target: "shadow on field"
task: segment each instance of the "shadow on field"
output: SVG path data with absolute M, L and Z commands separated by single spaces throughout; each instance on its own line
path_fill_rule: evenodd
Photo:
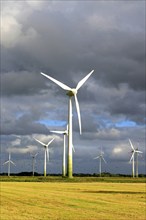
M 83 191 L 81 192 L 88 193 L 94 193 L 101 194 L 99 193 L 108 194 L 145 194 L 145 192 L 138 192 L 124 191 Z

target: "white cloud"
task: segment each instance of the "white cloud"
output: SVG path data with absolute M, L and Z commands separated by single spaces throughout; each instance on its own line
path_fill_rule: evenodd
M 116 154 L 118 154 L 122 152 L 122 149 L 119 147 L 117 147 L 113 149 L 113 153 Z
M 31 7 L 32 9 L 36 10 L 40 10 L 46 5 L 47 1 L 43 1 L 33 0 L 34 1 L 30 0 L 26 0 L 27 5 Z
M 21 141 L 21 139 L 17 139 L 11 142 L 12 146 L 20 145 Z
M 106 128 L 108 129 L 98 130 L 97 135 L 96 133 L 97 138 L 104 139 L 116 139 L 120 138 L 121 135 L 120 130 L 119 130 L 115 128 Z
M 37 31 L 32 27 L 31 26 L 29 27 L 25 30 L 24 25 L 25 25 L 25 21 L 27 21 L 28 17 L 32 14 L 34 10 L 42 9 L 43 5 L 44 7 L 44 2 L 39 1 L 24 1 L 20 2 L 12 1 L 13 2 L 8 1 L 7 4 L 2 4 L 2 11 L 1 30 L 1 43 L 4 47 L 8 48 L 15 47 L 17 44 L 22 43 L 28 42 L 36 38 L 37 34 Z M 23 17 L 22 14 L 22 10 L 23 12 Z M 27 11 L 26 9 L 27 7 Z
M 18 154 L 21 153 L 19 154 L 24 154 L 29 152 L 29 149 L 27 148 L 22 148 L 14 147 L 12 148 L 12 147 L 7 149 L 9 150 L 7 151 Z
M 1 44 L 6 47 L 12 47 L 16 45 L 18 41 L 22 34 L 22 25 L 19 23 L 18 23 L 16 19 L 10 15 L 9 16 L 5 16 L 2 18 L 1 31 Z

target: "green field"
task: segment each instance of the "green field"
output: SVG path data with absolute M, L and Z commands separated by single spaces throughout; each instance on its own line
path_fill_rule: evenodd
M 140 178 L 133 180 L 129 178 L 127 180 L 123 178 L 115 179 L 110 179 L 96 178 L 96 180 L 91 178 L 74 178 L 70 180 L 54 177 L 44 179 L 42 176 L 41 179 L 28 177 L 2 177 L 1 186 L 1 220 L 73 220 L 142 220 L 146 220 L 146 186 L 144 182 L 139 180 Z M 35 182 L 31 182 L 32 179 Z

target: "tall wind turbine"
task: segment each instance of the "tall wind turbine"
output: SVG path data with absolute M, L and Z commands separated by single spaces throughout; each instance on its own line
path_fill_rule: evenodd
M 44 161 L 44 175 L 46 178 L 46 162 L 48 158 L 48 162 L 49 160 L 49 150 L 48 146 L 53 142 L 54 138 L 50 141 L 49 140 L 48 144 L 46 144 L 42 142 L 35 138 L 34 139 L 38 142 L 45 148 Z
M 37 153 L 35 154 L 30 154 L 30 155 L 32 158 L 32 173 L 34 177 L 34 170 L 35 166 L 36 156 L 39 154 Z
M 101 178 L 101 172 L 102 166 L 101 168 L 102 162 L 103 159 L 104 163 L 107 163 L 104 158 L 103 156 L 104 152 L 103 153 L 101 149 L 99 156 L 98 156 L 93 159 L 98 159 L 99 157 L 99 174 Z
M 8 176 L 10 176 L 10 168 L 11 164 L 15 165 L 16 167 L 15 163 L 11 160 L 11 153 L 9 151 L 9 157 L 8 161 L 4 162 L 3 165 L 8 164 Z
M 81 133 L 81 121 L 80 110 L 78 101 L 77 97 L 77 93 L 79 89 L 85 82 L 90 76 L 94 71 L 93 69 L 89 74 L 80 81 L 79 82 L 76 87 L 77 88 L 71 88 L 59 81 L 41 72 L 41 74 L 49 79 L 58 85 L 63 89 L 67 91 L 67 95 L 69 96 L 68 113 L 68 162 L 67 173 L 69 178 L 70 178 L 74 177 L 72 175 L 73 170 L 72 161 L 72 99 L 73 95 L 75 98 L 75 102 L 77 111 L 79 125 L 80 135 Z
M 136 177 L 138 177 L 138 154 L 140 153 L 144 153 L 138 150 L 138 148 L 136 149 L 134 149 L 133 145 L 130 139 L 129 138 L 129 142 L 132 149 L 131 154 L 132 152 L 132 155 L 130 161 L 131 162 L 132 160 L 132 175 L 134 179 L 135 175 L 135 152 L 136 154 Z
M 63 131 L 57 131 L 55 130 L 51 131 L 51 132 L 59 134 L 63 134 L 64 143 L 63 146 L 63 152 L 62 167 L 62 176 L 65 177 L 66 175 L 66 162 L 65 158 L 66 152 L 66 137 L 68 134 L 68 127 L 67 125 L 67 129 Z

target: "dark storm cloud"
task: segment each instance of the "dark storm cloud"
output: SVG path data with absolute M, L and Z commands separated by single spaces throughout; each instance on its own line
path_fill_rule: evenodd
M 14 72 L 10 72 L 2 74 L 1 79 L 2 91 L 2 95 L 7 96 L 18 96 L 27 95 L 31 95 L 39 93 L 39 91 L 44 90 L 47 88 L 41 76 L 40 78 L 40 75 L 41 74 L 24 71 Z
M 32 121 L 32 116 L 30 115 L 24 115 L 19 118 L 11 121 L 6 119 L 1 130 L 1 134 L 9 135 L 12 134 L 24 135 L 36 133 L 43 134 L 48 134 L 49 132 L 49 131 L 46 127 L 46 126 L 41 124 L 34 121 Z
M 77 74 L 79 71 L 86 72 L 92 68 L 99 71 L 95 78 L 98 79 L 102 78 L 105 84 L 107 83 L 116 86 L 120 83 L 126 82 L 130 84 L 131 87 L 138 88 L 144 88 L 144 33 L 142 27 L 137 32 L 136 27 L 143 22 L 138 22 L 134 30 L 130 28 L 134 28 L 134 24 L 130 19 L 129 28 L 123 30 L 122 22 L 120 23 L 121 18 L 116 20 L 111 14 L 106 15 L 106 4 L 99 2 L 99 3 L 94 2 L 92 6 L 88 3 L 84 6 L 79 2 L 80 12 L 76 4 L 69 4 L 64 8 L 65 5 L 62 3 L 63 8 L 47 8 L 43 11 L 39 10 L 39 17 L 36 9 L 28 17 L 27 22 L 21 23 L 22 21 L 18 17 L 18 22 L 22 24 L 26 30 L 33 26 L 37 36 L 33 41 L 21 42 L 21 44 L 16 44 L 14 48 L 10 48 L 9 50 L 13 58 L 11 63 L 16 65 L 17 68 L 22 70 L 33 69 L 45 71 L 49 74 L 53 75 L 60 79 L 58 76 L 61 75 L 62 80 L 66 79 L 67 83 L 69 80 L 69 75 L 72 79 L 71 73 Z M 114 4 L 107 4 L 115 14 L 115 17 L 118 16 L 116 11 L 114 11 L 116 8 Z M 102 20 L 100 9 L 95 12 L 95 8 L 98 8 L 98 4 L 102 7 Z M 87 15 L 85 12 L 87 5 L 90 6 Z M 72 13 L 67 13 L 67 10 L 62 10 L 72 8 Z M 122 7 L 121 16 L 128 12 L 125 12 Z M 128 4 L 129 8 L 128 11 L 130 16 L 132 11 L 130 11 L 130 4 Z M 108 19 L 109 17 L 112 23 L 108 24 Z M 133 9 L 133 5 L 131 5 L 131 9 Z M 99 11 L 99 15 L 96 13 Z M 76 17 L 74 14 L 76 11 Z

